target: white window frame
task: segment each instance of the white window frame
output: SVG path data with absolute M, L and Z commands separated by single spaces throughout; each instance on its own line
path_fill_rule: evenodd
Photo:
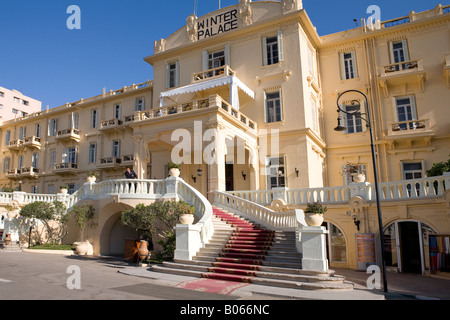
M 23 140 L 26 138 L 26 127 L 19 127 L 18 135 L 18 139 Z
M 35 125 L 35 137 L 40 137 L 41 133 L 41 126 L 39 123 Z
M 402 161 L 401 164 L 402 179 L 405 180 L 411 180 L 420 179 L 424 177 L 424 161 Z M 420 164 L 421 168 L 419 169 L 407 170 L 405 169 L 405 165 L 409 165 L 407 164 Z M 411 196 L 412 188 L 412 186 L 413 185 L 409 184 L 406 186 L 408 194 Z M 416 184 L 415 187 L 415 191 L 417 195 L 420 195 L 420 184 Z M 408 178 L 408 174 L 412 174 L 413 176 Z
M 24 161 L 23 155 L 19 155 L 18 158 L 18 168 L 19 170 L 23 168 L 24 163 L 23 159 Z
M 287 187 L 286 164 L 286 155 L 280 155 L 278 156 L 266 156 L 265 160 L 266 178 L 266 187 L 269 191 L 273 188 L 282 187 Z M 276 178 L 276 185 L 272 185 L 272 178 Z M 280 159 L 282 159 L 282 165 L 280 165 Z
M 393 97 L 392 100 L 394 119 L 398 122 L 411 121 L 418 120 L 417 110 L 415 96 L 413 95 L 408 95 L 406 96 L 401 96 Z M 412 122 L 409 127 L 405 124 L 399 125 L 400 130 L 415 129 L 416 123 Z M 405 108 L 405 120 L 400 120 L 399 113 L 399 108 Z M 399 104 L 399 100 L 405 100 L 409 98 L 409 104 Z M 408 111 L 408 107 L 411 109 Z
M 38 168 L 39 166 L 39 154 L 38 152 L 34 152 L 32 155 L 32 167 L 34 168 Z
M 273 123 L 283 121 L 283 112 L 282 93 L 281 88 L 278 90 L 274 91 L 270 91 L 264 92 L 264 115 L 265 123 Z M 269 119 L 269 107 L 273 107 L 275 111 L 272 115 L 273 119 Z M 280 117 L 278 121 L 277 117 L 277 110 L 276 101 L 279 101 L 279 115 Z M 274 94 L 278 94 L 278 99 L 269 97 L 269 96 Z M 273 103 L 274 105 L 272 106 L 269 105 Z
M 343 133 L 346 134 L 355 134 L 365 132 L 367 131 L 367 124 L 360 115 L 366 114 L 366 110 L 365 101 L 357 100 L 360 107 L 360 112 L 355 114 L 349 113 L 339 112 L 340 117 L 346 129 Z M 348 111 L 348 108 L 354 106 L 350 103 L 344 103 L 341 107 L 344 111 Z M 351 124 L 351 126 L 354 130 L 351 132 L 349 124 Z M 360 121 L 361 127 L 358 125 L 358 120 Z M 361 129 L 359 131 L 359 126 Z
M 399 63 L 403 62 L 410 61 L 409 51 L 408 46 L 408 41 L 405 39 L 397 41 L 390 41 L 389 44 L 389 49 L 391 64 Z M 401 44 L 401 48 L 395 49 L 394 48 L 395 44 L 396 46 L 397 44 Z
M 72 129 L 79 129 L 79 114 L 74 112 L 72 112 L 69 118 L 70 124 L 69 128 L 70 127 Z
M 168 89 L 178 87 L 180 84 L 180 76 L 179 65 L 179 61 L 176 61 L 172 62 L 168 62 L 166 65 L 166 88 Z
M 77 164 L 78 158 L 78 146 L 74 146 L 76 147 L 65 148 L 63 149 L 62 158 L 62 163 L 68 163 Z
M 119 121 L 122 117 L 122 105 L 120 104 L 114 104 L 113 109 L 113 119 L 119 119 Z
M 9 130 L 8 129 L 5 133 L 5 146 L 8 146 L 10 141 L 11 141 L 11 131 Z
M 112 143 L 112 157 L 120 158 L 120 154 L 121 142 L 120 140 L 113 140 Z
M 351 51 L 349 52 L 341 52 L 339 55 L 341 76 L 341 80 L 348 80 L 355 79 L 359 77 L 357 64 L 356 53 L 355 51 Z M 350 55 L 350 57 L 347 56 Z
M 97 144 L 95 143 L 91 143 L 89 144 L 88 159 L 88 163 L 94 163 L 96 162 Z
M 56 163 L 56 151 L 57 150 L 54 149 L 50 150 L 50 168 L 54 168 L 54 167 Z
M 56 136 L 57 133 L 58 121 L 57 119 L 49 119 L 48 132 L 48 136 Z
M 10 157 L 5 157 L 3 161 L 3 173 L 5 173 L 10 169 L 11 159 Z
M 202 63 L 203 71 L 221 67 L 218 63 L 213 63 L 220 57 L 210 57 L 212 56 L 219 53 L 223 52 L 224 65 L 229 65 L 227 66 L 231 67 L 230 46 L 231 45 L 227 44 L 224 47 L 207 50 L 203 50 L 202 53 Z
M 342 166 L 342 173 L 343 181 L 343 185 L 349 185 L 349 184 L 354 182 L 353 179 L 353 174 L 362 174 L 366 176 L 367 178 L 367 164 L 362 164 L 358 163 L 357 166 L 357 172 L 355 173 L 350 172 L 352 165 L 349 164 Z
M 145 97 L 139 97 L 135 99 L 135 106 L 134 111 L 144 111 L 145 109 Z
M 262 38 L 262 42 L 263 62 L 263 66 L 266 66 L 276 64 L 281 62 L 284 61 L 283 39 L 283 35 L 282 31 L 278 31 L 276 35 L 272 36 L 266 36 Z M 270 60 L 269 53 L 269 47 L 273 49 L 273 46 L 269 46 L 268 41 L 268 39 L 271 39 L 277 37 L 276 41 L 277 51 L 277 57 L 272 56 Z
M 91 109 L 91 128 L 97 128 L 98 126 L 98 113 L 97 109 L 93 109 L 92 111 Z

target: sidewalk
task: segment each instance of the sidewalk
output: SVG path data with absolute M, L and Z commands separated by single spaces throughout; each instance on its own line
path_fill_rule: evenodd
M 400 299 L 408 300 L 412 299 L 417 300 L 437 299 L 442 300 L 450 300 L 450 273 L 443 273 L 435 275 L 408 274 L 404 273 L 387 272 L 386 277 L 388 292 L 385 298 L 389 300 Z M 345 276 L 347 280 L 365 287 L 367 279 L 370 275 L 362 271 L 357 271 L 345 269 L 335 268 L 336 274 Z
M 450 278 L 407 274 L 391 273 L 387 273 L 388 293 L 384 293 L 383 290 L 369 290 L 366 285 L 367 279 L 370 275 L 363 272 L 344 269 L 335 269 L 336 274 L 345 276 L 348 281 L 354 283 L 354 289 L 350 291 L 332 290 L 304 290 L 249 284 L 235 290 L 229 294 L 245 299 L 257 300 L 266 299 L 291 300 L 289 299 L 300 300 L 450 300 Z M 156 272 L 152 271 L 150 267 L 128 267 L 118 271 L 124 274 L 152 279 L 155 283 L 170 286 L 178 286 L 185 282 L 194 280 L 198 278 Z

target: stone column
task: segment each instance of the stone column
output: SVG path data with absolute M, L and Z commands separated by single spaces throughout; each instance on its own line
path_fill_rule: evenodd
M 226 191 L 225 176 L 225 153 L 227 149 L 225 139 L 224 130 L 219 124 L 215 129 L 215 142 L 205 148 L 205 155 L 204 159 L 208 166 L 209 174 L 209 191 Z

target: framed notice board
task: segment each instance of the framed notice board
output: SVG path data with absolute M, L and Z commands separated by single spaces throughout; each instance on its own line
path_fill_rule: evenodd
M 357 270 L 367 270 L 367 266 L 376 264 L 375 234 L 362 234 L 358 233 L 354 236 L 356 237 L 356 254 Z

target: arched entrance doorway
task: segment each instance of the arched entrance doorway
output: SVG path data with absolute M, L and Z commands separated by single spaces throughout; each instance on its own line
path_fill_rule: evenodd
M 101 228 L 100 243 L 100 254 L 107 256 L 117 256 L 124 257 L 125 245 L 126 240 L 137 240 L 138 236 L 137 231 L 122 225 L 120 221 L 121 213 L 125 210 L 131 209 L 133 207 L 120 203 L 110 203 L 102 207 L 100 216 L 104 218 L 104 222 Z
M 385 257 L 386 267 L 395 268 L 400 272 L 409 273 L 425 273 L 425 270 L 429 270 L 429 235 L 437 233 L 432 228 L 423 222 L 412 220 L 398 220 L 386 227 L 384 231 Z
M 120 221 L 120 213 L 117 220 L 112 227 L 109 237 L 109 256 L 118 256 L 123 257 L 125 252 L 125 244 L 126 240 L 138 240 L 139 236 L 137 231 L 130 228 L 122 225 Z

